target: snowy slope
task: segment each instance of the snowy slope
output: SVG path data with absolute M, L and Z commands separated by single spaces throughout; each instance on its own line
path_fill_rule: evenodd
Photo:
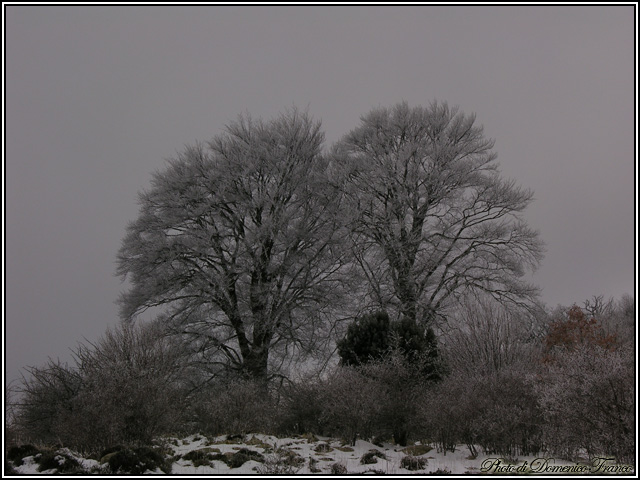
M 533 473 L 555 473 L 548 471 L 561 465 L 577 468 L 575 463 L 552 460 L 536 460 L 534 456 L 520 457 L 514 465 L 498 456 L 479 455 L 476 459 L 470 458 L 468 449 L 460 444 L 454 452 L 440 453 L 425 446 L 412 452 L 415 456 L 426 460 L 425 467 L 417 470 L 408 470 L 402 466 L 402 459 L 410 453 L 406 448 L 384 443 L 381 447 L 360 439 L 353 448 L 334 438 L 308 436 L 281 438 L 269 435 L 249 434 L 242 439 L 228 441 L 226 436 L 208 438 L 202 435 L 192 435 L 183 439 L 173 438 L 160 439 L 172 461 L 171 474 L 180 476 L 203 475 L 246 475 L 287 473 L 302 475 L 335 473 L 336 464 L 350 474 L 384 474 L 400 475 L 433 473 L 478 474 L 490 466 L 488 473 L 517 474 L 516 468 L 525 463 L 529 466 L 536 465 L 541 469 Z M 261 461 L 250 460 L 233 469 L 221 459 L 211 460 L 205 459 L 202 465 L 195 465 L 193 460 L 182 458 L 193 452 L 230 457 L 242 449 L 247 449 L 262 456 Z M 66 455 L 73 456 L 87 472 L 93 468 L 93 473 L 108 473 L 105 465 L 91 459 L 85 459 L 66 449 L 61 449 Z M 14 468 L 19 474 L 53 474 L 55 470 L 37 471 L 38 465 L 33 457 L 26 457 L 21 465 Z M 374 463 L 362 464 L 362 456 L 373 450 L 377 451 Z M 278 458 L 280 467 L 289 467 L 286 471 L 274 470 L 274 462 Z M 293 457 L 295 461 L 282 464 L 287 457 Z M 144 472 L 150 474 L 162 474 L 162 470 Z
M 208 438 L 202 435 L 192 435 L 183 439 L 173 438 L 160 439 L 172 461 L 171 474 L 183 476 L 198 475 L 247 475 L 284 473 L 273 469 L 274 461 L 279 458 L 281 467 L 284 453 L 298 460 L 284 465 L 290 469 L 286 472 L 300 475 L 319 474 L 331 474 L 333 465 L 337 464 L 351 474 L 421 474 L 447 471 L 453 474 L 480 473 L 485 462 L 494 463 L 490 456 L 482 455 L 475 459 L 469 458 L 469 450 L 460 444 L 455 452 L 441 453 L 423 446 L 422 450 L 414 451 L 417 457 L 427 459 L 424 468 L 416 470 L 408 470 L 401 465 L 402 459 L 408 455 L 407 449 L 391 444 L 385 444 L 381 447 L 360 439 L 353 448 L 337 439 L 313 436 L 280 438 L 269 435 L 249 434 L 242 441 L 234 440 L 228 441 L 226 436 Z M 234 469 L 221 460 L 205 460 L 203 465 L 194 465 L 195 461 L 183 458 L 191 452 L 202 452 L 229 457 L 242 449 L 248 449 L 263 456 L 262 461 L 250 460 Z M 37 471 L 38 465 L 33 457 L 25 457 L 22 465 L 14 468 L 19 474 L 52 474 L 55 470 Z M 93 467 L 93 473 L 107 473 L 98 461 L 84 458 L 65 449 L 66 455 L 73 455 L 87 472 Z M 362 464 L 361 460 L 366 453 L 376 449 L 375 463 Z M 519 466 L 526 460 L 530 466 L 536 457 L 521 457 Z M 160 469 L 146 472 L 148 474 L 161 474 Z M 501 459 L 500 467 L 509 463 Z M 427 450 L 422 456 L 417 454 Z

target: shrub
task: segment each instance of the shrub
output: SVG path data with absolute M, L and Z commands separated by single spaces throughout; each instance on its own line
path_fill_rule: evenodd
M 272 454 L 267 456 L 263 464 L 258 467 L 258 473 L 263 474 L 277 475 L 282 474 L 290 475 L 295 474 L 298 472 L 304 463 L 304 459 L 292 451 L 283 448 L 279 448 Z M 317 460 L 313 465 L 310 458 L 310 468 L 313 473 Z M 316 473 L 320 471 L 319 469 L 315 469 Z
M 45 444 L 51 444 L 60 439 L 68 444 L 73 444 L 73 439 L 69 434 L 69 425 L 66 420 L 74 409 L 74 401 L 82 387 L 83 379 L 78 369 L 50 359 L 44 367 L 26 367 L 28 376 L 23 378 L 22 384 L 19 388 L 24 400 L 16 413 L 16 425 L 27 437 L 36 439 Z
M 419 444 L 421 445 L 415 445 L 404 448 L 405 449 L 401 450 L 407 454 L 415 456 L 423 455 L 431 451 L 433 448 L 429 445 Z
M 271 445 L 268 444 L 261 440 L 257 437 L 253 436 L 244 442 L 246 445 L 250 445 L 258 447 L 265 448 L 263 449 L 271 448 Z
M 372 449 L 365 453 L 361 458 L 360 463 L 363 464 L 372 464 L 377 463 L 377 458 L 385 459 L 386 461 L 386 455 L 383 453 L 375 449 Z
M 292 466 L 297 467 L 301 467 L 304 463 L 304 459 L 299 455 L 295 452 L 284 448 L 279 448 L 275 453 L 282 458 L 284 462 Z
M 474 402 L 475 411 L 471 428 L 476 433 L 477 443 L 482 447 L 484 452 L 490 454 L 495 453 L 510 458 L 515 458 L 519 455 L 530 455 L 537 454 L 542 448 L 543 416 L 533 384 L 529 376 L 525 372 L 508 370 L 499 374 L 481 378 L 476 382 L 474 390 L 477 397 Z
M 348 472 L 347 468 L 344 464 L 340 463 L 335 463 L 330 465 L 330 470 L 331 474 L 336 475 L 344 475 L 348 474 Z
M 400 464 L 401 468 L 403 468 L 412 471 L 421 470 L 425 468 L 427 464 L 427 459 L 410 455 L 406 455 L 408 456 L 403 457 Z
M 50 452 L 44 452 L 37 460 L 39 464 L 38 471 L 42 472 L 47 470 L 56 469 L 58 474 L 63 473 L 79 473 L 83 471 L 78 461 L 67 453 L 58 451 L 54 452 L 48 451 Z
M 20 446 L 14 446 L 9 449 L 7 455 L 8 460 L 10 460 L 17 466 L 23 465 L 23 458 L 36 455 L 39 453 L 39 450 L 34 446 L 30 444 L 25 444 Z
M 307 440 L 307 443 L 314 443 L 318 441 L 318 439 L 314 434 L 310 433 L 306 433 L 302 435 L 302 439 L 303 438 Z
M 108 463 L 110 468 L 113 473 L 127 473 L 140 474 L 144 472 L 138 470 L 138 457 L 132 450 L 126 449 L 122 449 L 107 455 L 104 457 L 108 457 Z
M 635 457 L 635 438 L 634 434 L 635 412 L 634 386 L 635 382 L 635 365 L 633 345 L 611 351 L 602 347 L 584 345 L 564 352 L 556 352 L 554 361 L 540 378 L 538 392 L 547 423 L 544 433 L 545 444 L 552 453 L 571 459 L 576 457 L 579 450 L 585 449 L 590 456 L 605 454 L 615 456 L 618 462 L 632 462 Z
M 193 426 L 207 435 L 217 435 L 228 432 L 234 432 L 242 442 L 246 434 L 253 432 L 270 433 L 275 430 L 277 422 L 277 409 L 264 385 L 250 380 L 235 379 L 227 381 L 222 381 L 212 384 L 198 392 L 190 401 L 189 412 Z
M 329 444 L 322 442 L 323 443 L 318 443 L 314 449 L 315 452 L 320 453 L 327 453 L 332 451 L 333 449 Z
M 246 448 L 242 448 L 236 453 L 244 454 L 250 457 L 251 460 L 259 461 L 263 461 L 264 459 L 263 455 L 253 450 L 248 449 Z
M 237 468 L 241 466 L 248 461 L 253 460 L 259 462 L 264 462 L 264 458 L 263 455 L 255 451 L 246 448 L 242 448 L 227 459 L 227 465 L 231 468 Z
M 326 381 L 320 394 L 323 405 L 321 420 L 327 434 L 341 437 L 354 446 L 358 435 L 362 438 L 388 438 L 392 436 L 396 443 L 404 446 L 415 429 L 417 412 L 426 391 L 430 390 L 432 384 L 424 374 L 422 359 L 427 363 L 431 360 L 416 355 L 412 362 L 398 349 L 391 351 L 383 357 L 369 362 L 358 367 L 339 367 Z
M 438 468 L 438 469 L 428 473 L 430 475 L 450 475 L 452 474 L 451 471 L 445 468 Z
M 318 460 L 312 457 L 310 457 L 309 460 L 309 469 L 311 473 L 319 473 L 322 471 L 319 467 L 318 469 Z
M 213 459 L 213 455 L 207 455 L 200 458 L 198 458 L 191 460 L 191 464 L 192 462 L 194 467 L 200 467 L 204 466 L 208 467 L 211 466 L 211 462 Z
M 427 357 L 416 354 L 411 361 L 401 350 L 393 350 L 384 357 L 360 367 L 359 372 L 373 383 L 373 389 L 377 391 L 376 400 L 379 413 L 372 428 L 373 433 L 377 435 L 392 436 L 395 443 L 402 446 L 406 445 L 409 438 L 414 432 L 418 407 L 425 393 L 431 389 L 432 384 L 425 375 L 425 367 L 431 360 Z
M 109 447 L 101 451 L 100 455 L 100 459 L 110 454 L 124 449 L 125 447 L 122 445 L 116 445 Z
M 378 469 L 370 468 L 362 472 L 363 474 L 380 475 L 385 475 L 386 473 L 385 471 Z
M 81 345 L 75 353 L 84 382 L 75 402 L 76 410 L 72 416 L 76 441 L 87 447 L 107 443 L 150 444 L 154 436 L 173 430 L 180 422 L 181 389 L 180 384 L 180 352 L 168 340 L 161 324 L 155 322 L 144 324 L 120 324 L 115 330 L 108 330 L 97 343 Z
M 209 456 L 210 461 L 218 461 L 222 462 L 226 464 L 229 458 L 229 455 L 226 455 L 221 453 L 219 454 L 211 454 L 210 458 Z
M 354 448 L 347 446 L 337 446 L 336 449 L 343 452 L 354 452 Z
M 428 395 L 426 400 L 420 404 L 420 408 L 418 412 L 418 422 L 422 430 L 421 434 L 433 442 L 438 452 L 446 455 L 448 451 L 453 452 L 457 443 L 466 439 L 462 432 L 469 431 L 472 445 L 476 440 L 469 428 L 472 421 L 472 414 L 468 412 L 473 403 L 468 385 L 469 379 L 465 376 L 455 374 L 446 379 L 432 391 Z
M 178 351 L 170 344 L 158 324 L 121 325 L 114 330 L 110 330 L 96 343 L 81 344 L 73 353 L 75 365 L 70 366 L 51 360 L 42 368 L 28 367 L 29 376 L 23 380 L 21 389 L 24 399 L 16 417 L 16 425 L 25 435 L 47 444 L 57 442 L 81 450 L 98 450 L 106 445 L 120 443 L 149 443 L 155 435 L 168 431 L 178 424 L 180 391 Z
M 385 436 L 377 435 L 371 439 L 371 443 L 377 446 L 382 448 L 384 443 L 389 439 Z
M 186 460 L 195 460 L 204 458 L 212 454 L 219 454 L 221 453 L 220 449 L 216 448 L 207 447 L 200 449 L 191 451 L 184 455 L 182 458 Z
M 446 372 L 446 368 L 440 356 L 437 339 L 434 330 L 430 327 L 425 330 L 414 321 L 404 318 L 392 325 L 392 345 L 394 350 L 402 354 L 406 363 L 414 366 L 415 374 L 423 379 L 432 382 L 436 382 L 441 381 Z
M 342 437 L 345 441 L 355 445 L 358 434 L 364 437 L 371 437 L 374 433 L 374 427 L 378 423 L 384 401 L 384 395 L 375 381 L 363 375 L 357 369 L 350 367 L 339 367 L 331 377 L 327 380 L 321 393 L 323 408 L 321 420 L 329 434 Z
M 321 395 L 322 383 L 312 378 L 304 378 L 295 383 L 291 383 L 283 387 L 280 392 L 281 396 L 281 406 L 279 420 L 278 431 L 287 434 L 293 433 L 302 434 L 309 432 L 322 433 L 321 414 L 322 416 L 323 406 L 321 402 Z
M 138 475 L 150 470 L 155 472 L 158 468 L 165 473 L 170 473 L 171 466 L 160 453 L 149 447 L 141 447 L 133 449 L 126 448 L 117 451 L 109 458 L 108 463 L 113 474 L 122 473 L 128 473 Z
M 243 434 L 228 434 L 226 437 L 226 443 L 233 443 L 237 444 L 244 443 L 245 441 L 245 435 Z
M 472 456 L 477 456 L 476 445 L 480 445 L 486 453 L 495 453 L 509 457 L 515 457 L 520 454 L 527 455 L 537 453 L 542 445 L 543 416 L 533 384 L 526 372 L 514 370 L 507 370 L 496 373 L 483 375 L 466 373 L 454 374 L 435 389 L 422 407 L 421 413 L 423 434 L 435 442 L 437 449 L 444 452 L 454 451 L 456 443 L 466 443 Z
M 248 461 L 252 458 L 248 455 L 240 453 L 234 453 L 232 456 L 227 459 L 227 465 L 231 468 L 238 468 Z
M 185 460 L 191 461 L 195 467 L 206 465 L 210 465 L 212 460 L 220 459 L 221 451 L 217 448 L 205 448 L 191 451 L 181 457 Z M 222 456 L 225 460 L 226 464 L 226 457 Z

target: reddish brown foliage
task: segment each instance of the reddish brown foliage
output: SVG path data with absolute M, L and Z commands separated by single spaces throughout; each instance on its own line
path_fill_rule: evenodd
M 599 322 L 594 318 L 588 318 L 580 307 L 574 305 L 568 310 L 566 319 L 560 319 L 553 322 L 545 339 L 545 350 L 544 361 L 549 363 L 553 358 L 553 352 L 559 348 L 574 350 L 579 346 L 584 345 L 591 345 L 600 347 L 606 350 L 615 350 L 618 344 L 618 340 L 615 334 L 606 334 Z

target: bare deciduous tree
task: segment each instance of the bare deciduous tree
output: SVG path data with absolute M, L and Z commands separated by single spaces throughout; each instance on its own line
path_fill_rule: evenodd
M 600 323 L 607 333 L 616 335 L 621 342 L 632 341 L 634 337 L 635 327 L 635 298 L 628 294 L 624 294 L 617 302 L 614 298 L 605 299 L 604 295 L 593 295 L 591 299 L 588 299 L 583 302 L 583 310 L 588 317 L 596 319 Z
M 326 179 L 327 163 L 321 152 L 323 137 L 319 124 L 305 114 L 293 110 L 268 123 L 242 117 L 207 144 L 188 147 L 165 170 L 154 175 L 151 189 L 140 195 L 141 209 L 139 218 L 129 226 L 118 257 L 118 273 L 132 282 L 132 288 L 121 297 L 121 316 L 128 320 L 149 307 L 162 306 L 177 332 L 195 338 L 201 350 L 209 352 L 212 359 L 255 379 L 267 379 L 271 352 L 277 352 L 284 358 L 318 349 L 328 326 L 328 312 L 335 306 L 346 264 L 339 216 L 340 196 Z
M 541 353 L 542 336 L 544 332 L 543 322 L 527 310 L 516 308 L 508 308 L 486 295 L 471 296 L 463 300 L 460 306 L 452 314 L 448 320 L 448 331 L 442 335 L 446 363 L 452 370 L 465 374 L 496 374 L 508 368 L 526 365 L 538 360 Z
M 475 117 L 435 102 L 427 108 L 411 108 L 404 102 L 390 109 L 380 107 L 362 117 L 362 124 L 345 136 L 335 147 L 335 161 L 343 170 L 343 187 L 349 200 L 352 217 L 354 254 L 369 279 L 371 300 L 388 307 L 393 304 L 401 316 L 427 323 L 442 311 L 449 300 L 471 290 L 486 291 L 498 299 L 527 304 L 537 296 L 537 289 L 522 279 L 526 267 L 535 267 L 542 258 L 542 245 L 537 233 L 527 226 L 520 215 L 532 199 L 533 193 L 499 177 L 492 140 L 484 138 L 482 127 L 475 126 Z

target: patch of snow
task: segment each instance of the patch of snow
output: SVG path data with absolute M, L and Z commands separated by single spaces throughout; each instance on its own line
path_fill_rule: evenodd
M 33 456 L 29 456 L 24 458 L 23 459 L 23 464 L 14 468 L 14 470 L 20 474 L 27 475 L 36 475 L 44 473 L 38 471 L 38 464 L 35 460 Z

